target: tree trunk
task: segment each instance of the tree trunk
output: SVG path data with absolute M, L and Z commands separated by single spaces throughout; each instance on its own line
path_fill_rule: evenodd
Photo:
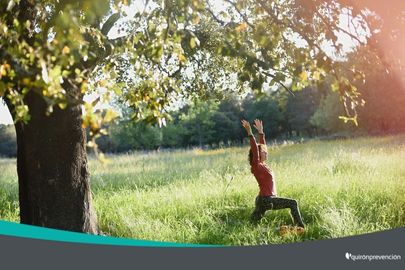
M 17 137 L 17 166 L 19 189 L 20 215 L 21 223 L 72 231 L 91 233 L 98 233 L 96 214 L 93 209 L 85 144 L 86 140 L 86 134 L 82 126 L 80 105 L 70 105 L 63 110 L 55 106 L 54 111 L 48 117 L 45 113 L 47 107 L 43 98 L 31 90 L 26 96 L 25 101 L 28 106 L 31 117 L 27 125 L 19 122 L 15 125 Z M 8 102 L 9 108 L 13 107 Z

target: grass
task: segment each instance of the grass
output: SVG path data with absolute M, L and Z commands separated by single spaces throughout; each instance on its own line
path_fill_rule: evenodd
M 286 143 L 269 146 L 269 164 L 276 173 L 278 196 L 294 198 L 298 201 L 303 218 L 307 226 L 305 235 L 280 237 L 276 229 L 280 225 L 293 223 L 288 210 L 269 211 L 259 224 L 253 225 L 249 221 L 258 187 L 247 163 L 247 147 L 204 151 L 196 150 L 110 156 L 107 165 L 90 158 L 90 166 L 93 196 L 100 227 L 105 234 L 119 237 L 188 243 L 236 245 L 251 245 L 293 242 L 349 236 L 405 226 L 405 165 L 405 135 L 398 136 L 366 138 L 332 141 L 314 141 L 298 144 Z M 0 219 L 18 222 L 18 192 L 15 159 L 0 159 Z

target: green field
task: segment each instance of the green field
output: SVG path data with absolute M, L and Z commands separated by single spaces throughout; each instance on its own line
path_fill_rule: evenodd
M 247 147 L 204 151 L 196 150 L 110 156 L 108 164 L 101 164 L 95 159 L 90 160 L 92 189 L 100 226 L 104 234 L 121 237 L 187 243 L 236 245 L 251 245 L 302 241 L 349 236 L 405 226 L 405 135 L 334 141 L 311 141 L 299 144 L 285 143 L 269 145 L 269 164 L 275 172 L 278 196 L 294 198 L 298 201 L 304 221 L 307 226 L 306 233 L 301 236 L 279 236 L 276 229 L 280 225 L 293 223 L 288 210 L 269 211 L 259 224 L 253 225 L 249 221 L 258 187 L 247 163 Z M 18 193 L 15 159 L 0 159 L 0 219 L 18 222 Z

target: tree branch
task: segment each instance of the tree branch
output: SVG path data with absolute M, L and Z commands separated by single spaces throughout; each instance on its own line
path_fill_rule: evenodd
M 120 13 L 117 12 L 117 13 L 112 14 L 103 25 L 101 31 L 102 34 L 106 37 L 111 29 L 114 25 L 120 18 Z
M 254 25 L 250 23 L 246 16 L 247 15 L 242 14 L 240 10 L 238 8 L 235 3 L 229 0 L 224 0 L 233 6 L 238 13 L 246 23 L 247 24 L 252 28 L 254 29 Z
M 332 29 L 340 31 L 346 34 L 358 42 L 360 43 L 358 44 L 363 44 L 363 42 L 357 37 L 351 33 L 335 24 L 331 24 L 328 20 L 326 20 L 322 14 L 321 15 L 318 9 L 317 9 L 315 5 L 313 5 L 315 12 L 321 19 L 326 25 Z

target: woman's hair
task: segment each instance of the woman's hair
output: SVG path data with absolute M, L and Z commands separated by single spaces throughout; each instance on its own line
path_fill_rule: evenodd
M 260 152 L 262 151 L 267 152 L 267 146 L 263 144 L 258 144 L 258 151 L 260 156 Z M 249 163 L 252 167 L 253 153 L 252 148 L 251 150 L 250 148 L 248 156 Z

